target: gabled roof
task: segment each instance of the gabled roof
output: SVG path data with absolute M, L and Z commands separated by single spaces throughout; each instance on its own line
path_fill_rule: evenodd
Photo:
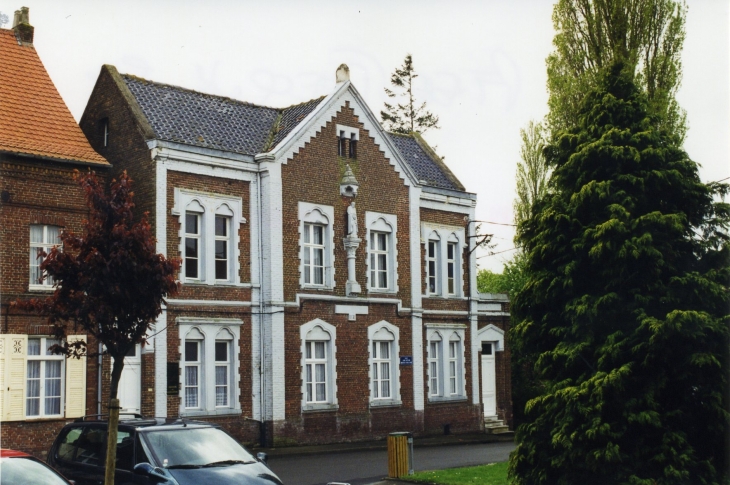
M 105 166 L 110 165 L 103 157 L 94 151 L 58 92 L 42 63 L 34 47 L 29 44 L 21 44 L 17 41 L 14 30 L 0 28 L 0 151 L 46 158 L 62 161 L 75 162 Z
M 157 138 L 161 140 L 249 155 L 253 155 L 266 151 L 287 135 L 323 98 L 287 108 L 279 109 L 251 104 L 225 97 L 206 94 L 175 86 L 149 81 L 132 75 L 122 74 L 122 79 L 136 100 Z
M 119 83 L 127 88 L 138 105 L 145 120 L 140 120 L 151 127 L 153 136 L 159 140 L 253 156 L 271 151 L 281 144 L 288 136 L 297 137 L 307 117 L 323 110 L 330 97 L 321 97 L 296 105 L 280 109 L 256 105 L 224 97 L 207 94 L 171 85 L 154 82 L 127 74 L 119 74 L 113 66 L 103 66 Z M 400 135 L 387 132 L 387 137 L 421 184 L 427 187 L 459 191 L 465 191 L 463 186 L 438 156 L 418 134 Z
M 412 133 L 407 135 L 388 132 L 388 135 L 404 159 L 415 173 L 418 178 L 420 183 L 427 186 L 450 190 L 465 191 L 464 187 L 436 153 L 426 143 L 418 133 Z

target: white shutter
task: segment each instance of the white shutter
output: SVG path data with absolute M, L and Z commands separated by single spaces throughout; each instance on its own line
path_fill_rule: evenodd
M 72 418 L 84 416 L 86 411 L 86 356 L 80 359 L 72 358 L 66 358 L 65 415 L 66 418 Z M 69 343 L 81 340 L 86 341 L 86 335 L 69 335 L 66 340 Z
M 27 357 L 27 335 L 12 334 L 4 336 L 2 353 L 3 379 L 2 385 L 3 391 L 3 404 L 2 417 L 3 421 L 16 421 L 24 419 Z
M 7 346 L 8 335 L 0 335 L 0 420 L 4 421 L 6 420 L 5 411 L 7 408 L 5 401 L 6 392 L 5 377 L 5 350 Z

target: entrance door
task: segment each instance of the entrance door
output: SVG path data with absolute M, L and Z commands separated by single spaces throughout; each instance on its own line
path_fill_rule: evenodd
M 482 345 L 481 367 L 482 377 L 482 398 L 485 417 L 496 417 L 497 413 L 496 406 L 496 378 L 495 365 L 494 344 L 490 342 L 484 342 Z
M 130 350 L 124 360 L 124 367 L 120 379 L 118 395 L 120 401 L 121 413 L 135 413 L 140 414 L 141 410 L 141 349 L 139 343 Z

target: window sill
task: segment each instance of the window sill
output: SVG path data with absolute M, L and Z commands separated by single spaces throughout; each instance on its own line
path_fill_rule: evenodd
M 308 404 L 302 406 L 302 412 L 307 413 L 327 411 L 337 411 L 339 408 L 338 404 L 323 403 L 321 404 Z
M 450 295 L 428 294 L 423 294 L 422 297 L 423 298 L 439 300 L 455 300 L 464 301 L 469 299 L 466 297 L 454 295 Z
M 208 283 L 204 281 L 198 280 L 179 280 L 184 285 L 194 287 L 221 287 L 244 288 L 251 288 L 254 286 L 250 283 L 240 283 L 222 282 Z
M 398 400 L 387 400 L 374 400 L 370 401 L 370 408 L 379 408 L 398 407 L 402 406 L 402 401 Z
M 368 294 L 372 294 L 376 295 L 380 294 L 387 295 L 397 295 L 397 290 L 391 290 L 381 289 L 369 288 L 368 290 Z
M 66 418 L 61 415 L 56 415 L 52 416 L 26 416 L 23 421 L 34 422 L 49 422 L 63 420 L 68 420 L 76 418 Z
M 181 417 L 200 416 L 210 416 L 233 415 L 241 415 L 241 409 L 224 408 L 226 409 L 217 409 L 213 411 L 205 410 L 195 410 L 181 411 L 180 415 Z
M 300 282 L 300 288 L 303 290 L 324 291 L 333 291 L 335 288 L 335 286 L 327 286 L 315 285 L 301 284 Z
M 446 403 L 463 402 L 467 401 L 467 397 L 465 396 L 444 397 L 440 396 L 431 396 L 427 399 L 429 403 Z
M 56 287 L 49 285 L 30 285 L 29 283 L 28 290 L 30 292 L 51 292 L 55 291 Z

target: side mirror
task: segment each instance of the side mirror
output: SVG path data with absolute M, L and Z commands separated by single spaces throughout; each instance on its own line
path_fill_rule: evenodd
M 153 467 L 150 463 L 144 462 L 136 465 L 133 470 L 136 475 L 147 476 L 167 480 L 167 477 L 160 468 Z
M 256 456 L 258 460 L 266 465 L 267 465 L 268 460 L 268 456 L 267 453 L 262 452 L 258 452 Z

